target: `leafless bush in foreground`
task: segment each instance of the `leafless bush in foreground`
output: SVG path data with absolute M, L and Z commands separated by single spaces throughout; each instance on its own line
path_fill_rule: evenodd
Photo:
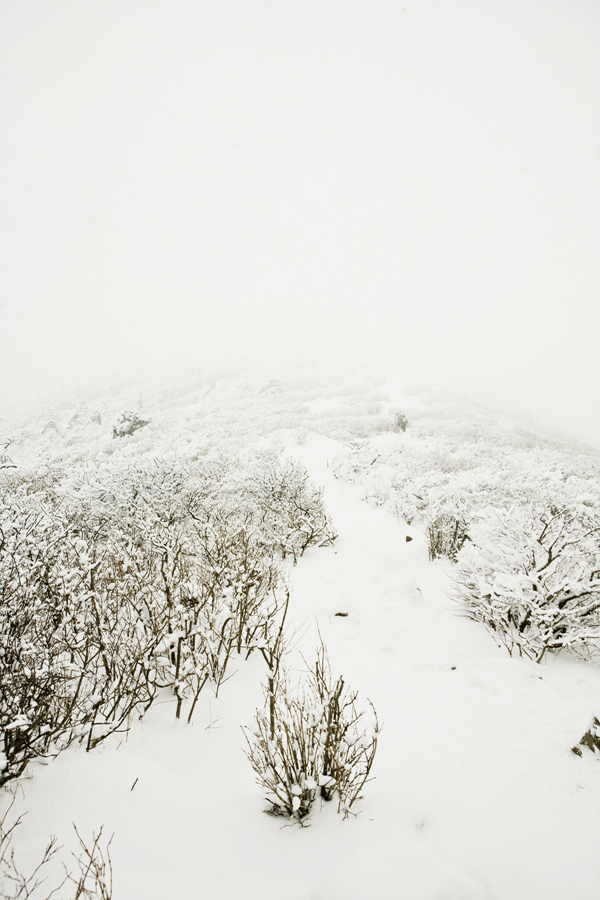
M 362 727 L 363 712 L 358 712 L 356 707 L 357 693 L 347 689 L 343 678 L 333 679 L 326 649 L 321 641 L 315 664 L 302 684 L 292 685 L 289 673 L 279 666 L 275 684 L 265 691 L 265 709 L 257 710 L 254 728 L 245 733 L 248 746 L 246 754 L 256 774 L 258 783 L 266 788 L 270 814 L 287 817 L 301 823 L 309 815 L 312 805 L 318 796 L 327 801 L 338 797 L 338 811 L 347 816 L 357 800 L 361 799 L 364 786 L 369 781 L 380 731 L 376 713 L 373 706 L 374 722 L 370 729 Z
M 8 828 L 6 824 L 12 804 L 0 821 L 0 900 L 48 900 L 55 895 L 64 900 L 112 900 L 112 865 L 110 857 L 111 838 L 104 848 L 101 842 L 103 827 L 97 834 L 92 836 L 92 844 L 88 846 L 74 826 L 80 845 L 79 852 L 72 854 L 77 863 L 78 873 L 73 874 L 64 863 L 65 877 L 53 888 L 43 887 L 47 880 L 46 871 L 48 866 L 60 851 L 55 836 L 51 837 L 41 859 L 30 874 L 24 875 L 16 861 L 13 843 L 14 833 L 23 820 L 21 816 Z M 73 892 L 65 893 L 67 885 L 74 885 Z
M 112 888 L 113 876 L 110 852 L 111 837 L 104 850 L 100 842 L 102 835 L 103 828 L 101 827 L 97 835 L 92 835 L 92 842 L 91 847 L 86 844 L 74 825 L 80 846 L 79 855 L 73 854 L 79 869 L 79 873 L 75 875 L 66 870 L 66 882 L 76 885 L 72 900 L 112 900 Z

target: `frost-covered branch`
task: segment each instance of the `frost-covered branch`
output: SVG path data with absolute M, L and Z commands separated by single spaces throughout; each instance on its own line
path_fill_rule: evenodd
M 463 606 L 470 617 L 483 623 L 511 653 L 515 651 L 539 661 L 549 652 L 568 648 L 588 654 L 600 648 L 600 581 L 597 572 L 600 555 L 600 543 L 596 529 L 583 531 L 577 521 L 565 513 L 538 517 L 513 508 L 510 512 L 491 511 L 481 515 L 471 531 L 471 539 L 458 554 L 458 564 L 453 576 L 453 596 Z

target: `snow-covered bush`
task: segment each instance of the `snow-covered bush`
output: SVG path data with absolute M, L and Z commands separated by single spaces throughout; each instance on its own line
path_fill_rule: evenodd
M 474 416 L 472 421 L 442 415 L 442 411 L 424 413 L 419 410 L 414 413 L 409 430 L 403 436 L 390 440 L 391 435 L 346 445 L 332 462 L 335 476 L 361 486 L 366 500 L 409 522 L 422 519 L 427 529 L 438 517 L 447 515 L 467 524 L 483 509 L 493 507 L 501 509 L 516 505 L 524 508 L 554 505 L 572 510 L 575 515 L 583 505 L 600 521 L 600 460 L 594 452 L 498 424 L 491 416 Z
M 444 557 L 455 560 L 458 552 L 468 539 L 468 526 L 465 520 L 448 513 L 443 513 L 428 524 L 428 538 L 429 560 Z
M 333 473 L 336 478 L 353 483 L 362 483 L 366 473 L 370 472 L 372 467 L 377 461 L 381 455 L 371 441 L 350 443 L 344 451 L 336 455 L 332 462 Z
M 254 452 L 232 476 L 229 482 L 236 501 L 251 517 L 253 527 L 267 550 L 279 553 L 283 559 L 291 555 L 295 562 L 311 546 L 323 546 L 333 543 L 336 535 L 323 503 L 322 490 L 312 484 L 304 467 L 300 464 L 291 460 L 283 460 L 273 451 Z
M 600 649 L 600 529 L 585 518 L 577 518 L 566 511 L 551 510 L 538 515 L 518 507 L 506 512 L 492 510 L 481 514 L 469 531 L 470 539 L 459 552 L 453 578 L 452 595 L 464 608 L 469 617 L 482 622 L 494 636 L 509 651 L 540 661 L 547 652 L 568 648 L 588 655 Z
M 249 730 L 247 756 L 260 784 L 267 790 L 267 800 L 271 805 L 268 813 L 289 817 L 300 822 L 309 815 L 312 805 L 318 796 L 325 800 L 338 799 L 338 810 L 348 816 L 370 777 L 380 731 L 374 707 L 374 722 L 370 728 L 363 728 L 361 720 L 364 714 L 356 709 L 357 693 L 347 689 L 343 678 L 333 679 L 325 647 L 321 644 L 314 667 L 303 682 L 292 686 L 289 672 L 279 667 L 276 679 L 271 679 L 263 710 L 257 710 L 254 728 Z
M 189 701 L 188 722 L 205 684 L 217 692 L 230 673 L 232 656 L 263 650 L 275 641 L 286 593 L 276 559 L 290 552 L 296 557 L 312 544 L 329 542 L 335 538 L 318 492 L 299 465 L 278 462 L 273 454 L 242 461 L 216 455 L 195 464 L 179 464 L 173 459 L 135 466 L 125 458 L 63 470 L 59 466 L 32 474 L 2 472 L 0 496 L 0 784 L 21 775 L 31 758 L 57 752 L 77 739 L 91 749 L 113 732 L 126 728 L 133 713 L 143 716 L 161 689 L 171 689 L 176 697 L 176 717 L 180 717 L 183 703 Z
M 235 654 L 247 657 L 257 649 L 261 649 L 270 641 L 282 604 L 281 575 L 270 559 L 261 555 L 259 546 L 251 534 L 240 530 L 231 534 L 223 528 L 205 526 L 198 531 L 197 539 L 188 553 L 188 565 L 183 577 L 171 580 L 168 588 L 162 587 L 164 599 L 155 601 L 154 617 L 162 609 L 167 627 L 159 625 L 162 635 L 155 659 L 157 683 L 162 687 L 173 686 L 177 699 L 176 717 L 179 718 L 183 699 L 193 700 L 187 717 L 190 722 L 200 694 L 205 684 L 209 683 L 217 695 L 226 677 L 229 663 Z
M 63 749 L 75 740 L 87 740 L 88 750 L 112 732 L 125 726 L 134 710 L 142 711 L 150 704 L 154 693 L 148 679 L 148 659 L 156 642 L 140 615 L 140 585 L 129 566 L 130 559 L 114 544 L 85 529 L 84 524 L 65 510 L 46 507 L 35 494 L 0 502 L 0 728 L 3 739 L 0 784 L 21 775 L 31 758 Z
M 179 719 L 183 700 L 191 699 L 190 720 L 202 688 L 209 682 L 217 694 L 226 676 L 228 665 L 234 653 L 249 655 L 268 638 L 272 623 L 279 611 L 281 574 L 273 558 L 273 548 L 266 545 L 242 496 L 236 506 L 228 492 L 220 491 L 220 480 L 213 478 L 209 484 L 191 470 L 182 477 L 171 471 L 150 479 L 140 478 L 128 507 L 131 512 L 130 531 L 148 562 L 145 572 L 145 619 L 157 637 L 156 655 L 153 661 L 155 682 L 161 687 L 172 687 L 178 700 L 176 714 Z
M 2 742 L 0 761 L 0 785 L 22 774 L 30 759 L 47 751 L 52 743 L 68 743 L 72 738 L 66 712 L 74 693 L 71 676 L 63 663 L 61 650 L 52 637 L 62 616 L 60 608 L 55 611 L 52 599 L 51 574 L 61 559 L 60 547 L 66 536 L 65 531 L 43 508 L 28 507 L 2 502 L 0 506 L 0 735 Z
M 405 432 L 407 428 L 408 424 L 408 419 L 403 413 L 399 412 L 394 416 L 394 421 L 393 430 L 400 432 Z
M 125 411 L 121 414 L 117 424 L 113 428 L 113 437 L 123 437 L 132 435 L 137 430 L 149 424 L 151 420 L 144 420 L 134 412 L 129 411 Z

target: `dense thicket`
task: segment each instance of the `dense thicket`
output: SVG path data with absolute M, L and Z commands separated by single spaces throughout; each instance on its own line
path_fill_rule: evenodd
M 270 644 L 287 594 L 279 563 L 288 556 L 296 560 L 311 545 L 330 543 L 335 537 L 319 491 L 311 485 L 303 468 L 270 452 L 254 452 L 242 458 L 217 455 L 203 461 L 182 465 L 173 459 L 130 465 L 120 459 L 98 466 L 87 464 L 67 470 L 55 468 L 42 474 L 5 473 L 0 489 L 0 726 L 2 741 L 0 785 L 20 775 L 33 757 L 56 752 L 77 740 L 90 749 L 112 733 L 126 727 L 132 714 L 143 715 L 162 688 L 175 692 L 177 717 L 191 718 L 200 693 L 207 683 L 218 693 L 233 654 L 249 654 Z

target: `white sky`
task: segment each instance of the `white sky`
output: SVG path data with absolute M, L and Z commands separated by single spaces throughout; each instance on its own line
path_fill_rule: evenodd
M 600 445 L 600 5 L 594 0 L 404 0 L 232 2 L 228 0 L 0 0 L 1 194 L 2 216 L 0 386 L 4 404 L 45 389 L 84 382 L 125 364 L 192 356 L 199 362 L 223 352 L 261 357 L 305 352 L 394 359 L 402 372 L 425 372 L 506 406 L 533 411 Z

